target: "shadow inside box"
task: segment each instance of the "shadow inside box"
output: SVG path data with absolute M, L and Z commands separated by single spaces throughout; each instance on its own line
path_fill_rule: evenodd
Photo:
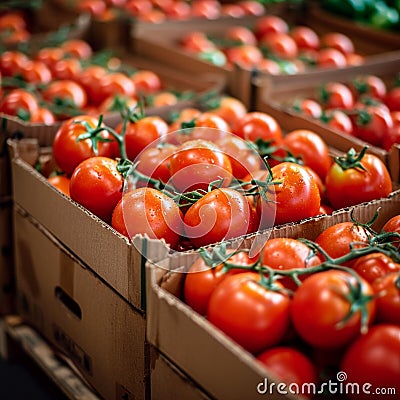
M 38 367 L 27 355 L 20 354 L 16 357 L 13 357 L 11 361 L 0 357 L 0 400 L 6 400 L 67 400 L 67 398 L 61 391 Z

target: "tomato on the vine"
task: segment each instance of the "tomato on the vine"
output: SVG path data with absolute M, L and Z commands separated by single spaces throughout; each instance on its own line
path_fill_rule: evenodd
M 209 244 L 238 237 L 248 233 L 250 224 L 252 224 L 250 204 L 246 197 L 236 190 L 229 188 L 216 188 L 207 193 L 193 204 L 187 211 L 184 217 L 185 231 L 186 237 L 197 247 L 205 246 Z
M 365 149 L 358 154 L 352 148 L 344 157 L 336 157 L 327 174 L 325 182 L 327 196 L 332 207 L 336 209 L 354 205 L 380 198 L 387 197 L 392 191 L 392 183 L 390 175 L 386 166 L 377 156 L 365 152 Z
M 357 281 L 353 275 L 344 271 L 334 269 L 315 273 L 306 278 L 294 294 L 291 307 L 291 319 L 298 334 L 310 345 L 323 348 L 339 348 L 346 345 L 359 336 L 366 327 L 362 325 L 372 323 L 375 311 L 375 301 L 372 296 L 373 291 L 369 283 L 361 279 Z
M 283 288 L 277 281 L 273 290 L 263 286 L 260 274 L 252 272 L 231 275 L 225 279 L 214 289 L 209 302 L 207 313 L 209 321 L 235 341 L 247 351 L 256 354 L 268 347 L 280 343 L 289 328 L 289 321 L 290 297 L 279 290 Z
M 39 107 L 39 102 L 36 96 L 30 92 L 24 89 L 13 89 L 3 97 L 3 98 L 0 102 L 0 112 L 9 115 L 13 116 L 17 116 L 25 121 L 29 121 L 32 115 L 33 115 L 38 111 Z
M 363 278 L 371 284 L 376 280 L 392 272 L 400 271 L 400 264 L 396 263 L 388 256 L 382 253 L 378 252 L 377 253 L 373 253 L 357 258 L 352 265 L 352 269 L 353 269 Z
M 352 222 L 346 221 L 344 222 L 340 222 L 330 226 L 322 231 L 315 240 L 315 243 L 321 247 L 331 258 L 339 258 L 345 256 L 350 252 L 351 248 L 355 249 L 367 246 L 370 240 L 370 234 L 365 226 L 359 225 Z M 351 265 L 355 260 L 350 260 L 342 265 Z
M 196 140 L 189 140 L 178 147 L 176 152 L 170 157 L 169 166 L 173 185 L 181 192 L 190 191 L 200 189 L 207 190 L 209 185 L 213 182 L 221 181 L 223 187 L 228 187 L 232 180 L 232 167 L 228 156 L 215 144 L 209 141 L 198 139 Z
M 233 274 L 241 273 L 246 271 L 245 269 L 235 268 L 225 270 L 222 263 L 213 268 L 209 267 L 202 258 L 199 257 L 190 267 L 185 277 L 184 286 L 184 298 L 186 303 L 197 312 L 202 315 L 206 315 L 209 301 L 211 295 L 214 290 L 224 279 Z M 229 263 L 246 266 L 251 265 L 253 261 L 249 256 L 247 252 L 237 252 L 226 260 Z
M 105 222 L 110 222 L 113 211 L 122 196 L 123 185 L 124 179 L 117 169 L 117 161 L 108 157 L 96 156 L 82 161 L 75 169 L 71 177 L 70 184 L 70 197 L 86 208 Z
M 127 122 L 124 137 L 125 146 L 128 159 L 134 161 L 141 152 L 153 143 L 161 140 L 168 132 L 168 125 L 160 116 L 145 116 L 143 117 L 134 118 Z M 120 122 L 115 129 L 117 133 L 121 134 L 124 126 L 124 122 Z
M 87 102 L 87 95 L 85 91 L 81 85 L 75 81 L 66 79 L 67 80 L 56 80 L 51 82 L 46 86 L 42 92 L 42 95 L 45 100 L 53 104 L 62 105 L 73 108 L 82 110 L 86 106 Z
M 321 199 L 318 186 L 314 178 L 304 166 L 290 162 L 283 162 L 271 168 L 274 184 L 270 184 L 264 195 L 260 194 L 257 199 L 257 210 L 261 220 L 261 227 L 265 228 L 290 222 L 296 222 L 302 219 L 318 215 Z M 269 176 L 269 172 L 265 172 L 265 177 Z
M 173 199 L 162 192 L 153 188 L 146 187 L 139 188 L 126 192 L 113 211 L 111 223 L 112 227 L 122 234 L 132 239 L 136 234 L 146 235 L 150 238 L 155 239 L 162 239 L 173 248 L 177 246 L 183 232 L 182 214 L 178 206 Z
M 300 241 L 292 238 L 274 238 L 266 241 L 263 247 L 261 260 L 262 264 L 275 270 L 281 270 L 302 269 L 315 267 L 321 263 L 321 260 L 318 255 L 314 254 L 308 246 Z M 279 281 L 287 288 L 295 290 L 298 287 L 291 277 L 284 277 Z
M 80 135 L 87 133 L 86 123 L 91 129 L 95 129 L 98 125 L 99 121 L 97 117 L 85 115 L 81 115 L 70 119 L 63 122 L 56 134 L 53 141 L 53 156 L 58 167 L 69 176 L 73 173 L 74 169 L 84 160 L 88 158 L 96 156 L 91 139 L 77 140 Z M 97 147 L 97 156 L 113 157 L 113 153 L 112 142 L 103 141 L 99 140 Z M 104 139 L 112 140 L 112 136 L 108 132 L 104 131 L 99 135 Z
M 296 157 L 300 157 L 304 164 L 316 172 L 322 180 L 324 180 L 332 162 L 330 156 L 328 147 L 326 143 L 318 134 L 313 131 L 305 129 L 295 129 L 284 136 L 283 145 Z

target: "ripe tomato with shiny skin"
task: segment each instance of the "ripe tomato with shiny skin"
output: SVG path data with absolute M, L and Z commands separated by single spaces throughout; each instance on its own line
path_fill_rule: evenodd
M 75 169 L 71 177 L 70 186 L 70 194 L 71 198 L 86 208 L 104 221 L 109 223 L 114 209 L 122 196 L 123 185 L 124 179 L 117 169 L 117 161 L 108 157 L 96 156 L 82 161 Z

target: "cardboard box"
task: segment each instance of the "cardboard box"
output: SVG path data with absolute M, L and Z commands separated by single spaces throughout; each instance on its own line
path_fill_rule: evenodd
M 275 377 L 271 375 L 256 362 L 253 356 L 212 325 L 203 317 L 196 313 L 179 299 L 185 274 L 170 272 L 177 268 L 190 266 L 197 256 L 192 253 L 169 259 L 156 265 L 148 263 L 149 277 L 147 291 L 148 298 L 147 331 L 148 341 L 180 368 L 213 397 L 220 399 L 240 400 L 265 398 L 266 394 L 259 393 L 256 387 L 267 378 L 269 382 L 277 382 Z M 339 211 L 330 216 L 318 217 L 300 224 L 290 224 L 272 229 L 243 242 L 243 248 L 248 248 L 255 239 L 262 241 L 274 237 L 301 237 L 313 240 L 325 229 L 335 223 L 349 220 L 351 213 L 356 220 L 363 222 L 369 222 L 379 207 L 382 208 L 373 226 L 376 230 L 380 229 L 388 218 L 398 214 L 400 207 L 400 192 L 398 191 L 386 199 L 372 202 Z M 268 399 L 294 399 L 291 395 L 283 396 L 275 391 Z
M 12 220 L 12 209 L 13 205 L 10 198 L 0 198 L 0 315 L 4 315 L 9 314 L 15 311 L 14 304 L 15 287 L 13 261 L 13 243 Z
M 145 310 L 145 258 L 158 259 L 164 258 L 168 251 L 167 247 L 160 241 L 148 241 L 139 239 L 134 245 L 127 237 L 120 234 L 103 221 L 69 198 L 61 193 L 47 182 L 46 178 L 33 167 L 41 155 L 38 144 L 33 140 L 26 139 L 22 141 L 9 141 L 13 154 L 12 165 L 13 199 L 16 204 L 24 209 L 84 263 L 88 266 L 128 302 L 139 310 Z
M 15 258 L 17 289 L 17 310 L 19 315 L 36 329 L 54 346 L 68 357 L 84 379 L 105 399 L 145 399 L 148 382 L 148 352 L 145 335 L 146 324 L 143 314 L 138 312 L 74 255 L 44 227 L 24 210 L 17 206 L 14 213 L 15 235 Z
M 211 20 L 194 22 L 190 21 L 182 21 L 167 25 L 161 24 L 143 24 L 131 29 L 131 35 L 133 52 L 173 66 L 182 71 L 186 71 L 195 74 L 210 72 L 226 77 L 227 91 L 244 102 L 248 108 L 253 109 L 253 94 L 251 88 L 251 80 L 256 75 L 269 77 L 269 74 L 246 70 L 237 66 L 232 69 L 226 66 L 219 67 L 196 56 L 180 48 L 178 42 L 184 33 L 198 30 L 213 36 L 221 36 L 229 26 L 238 25 L 253 27 L 258 17 L 249 17 L 242 19 Z M 314 29 L 319 35 L 337 30 L 337 25 L 326 23 L 321 23 L 316 15 L 311 14 L 309 10 L 300 6 L 292 6 L 282 3 L 279 7 L 271 9 L 270 13 L 281 16 L 291 25 L 306 25 Z M 347 35 L 354 41 L 356 52 L 366 56 L 365 64 L 378 62 L 381 58 L 399 58 L 399 47 L 390 42 L 375 44 L 373 40 L 362 35 L 354 36 L 353 30 L 340 30 Z M 310 77 L 317 73 L 328 74 L 337 68 L 327 68 L 321 69 L 313 68 L 303 72 L 292 75 L 283 75 L 270 76 L 275 79 L 291 82 L 302 82 L 304 78 Z M 352 67 L 346 67 L 342 70 L 346 70 Z
M 185 374 L 175 365 L 157 350 L 153 347 L 151 347 L 152 360 L 150 365 L 151 371 L 151 400 L 212 400 L 209 396 Z
M 313 118 L 301 115 L 290 109 L 289 105 L 297 98 L 314 97 L 320 86 L 327 82 L 336 81 L 345 83 L 362 74 L 374 74 L 381 77 L 386 82 L 392 84 L 396 75 L 400 70 L 400 57 L 388 56 L 376 62 L 346 69 L 339 69 L 328 74 L 317 71 L 301 80 L 287 78 L 287 80 L 276 77 L 260 76 L 253 79 L 255 97 L 254 109 L 268 113 L 277 119 L 283 128 L 288 131 L 300 128 L 313 130 L 323 138 L 328 145 L 344 152 L 353 147 L 359 151 L 368 144 L 369 152 L 379 157 L 387 166 L 394 182 L 399 182 L 400 176 L 400 146 L 396 145 L 389 151 L 369 144 L 357 138 L 342 133 Z

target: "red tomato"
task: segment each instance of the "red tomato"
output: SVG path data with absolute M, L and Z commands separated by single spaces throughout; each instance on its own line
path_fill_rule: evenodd
M 284 224 L 290 222 L 296 222 L 302 219 L 318 215 L 321 200 L 318 186 L 311 174 L 303 166 L 289 162 L 283 162 L 271 168 L 273 180 L 280 183 L 270 186 L 265 199 L 260 195 L 257 200 L 257 210 L 261 220 L 261 227 L 263 228 Z
M 283 338 L 289 328 L 289 318 L 290 298 L 285 294 L 276 290 L 267 289 L 260 284 L 260 274 L 251 272 L 229 276 L 216 287 L 210 298 L 207 315 L 210 322 L 230 337 L 246 350 L 252 353 L 257 353 L 270 346 L 278 344 Z M 282 288 L 277 281 L 276 288 Z
M 245 16 L 246 14 L 245 10 L 239 5 L 234 3 L 227 3 L 225 4 L 221 4 L 221 15 L 225 17 L 237 18 L 241 18 Z
M 351 399 L 364 400 L 372 399 L 376 400 L 383 397 L 383 390 L 391 390 L 390 395 L 385 397 L 394 399 L 400 391 L 400 364 L 399 360 L 400 348 L 400 327 L 395 325 L 385 324 L 379 324 L 372 327 L 367 334 L 363 335 L 350 345 L 345 354 L 341 364 L 340 369 L 346 373 L 347 381 L 352 384 L 357 384 L 360 389 L 358 394 L 353 394 L 350 390 L 348 397 Z
M 79 12 L 86 13 L 90 13 L 92 16 L 97 17 L 101 16 L 106 10 L 107 6 L 104 0 L 81 0 L 77 5 L 77 9 Z
M 400 274 L 398 269 L 397 272 L 393 272 L 380 277 L 375 280 L 372 285 L 374 291 L 377 295 L 376 301 L 377 311 L 377 320 L 380 322 L 391 323 L 400 325 Z M 400 268 L 399 264 L 396 265 Z
M 344 112 L 339 109 L 330 109 L 325 111 L 321 117 L 321 121 L 327 124 L 331 128 L 338 130 L 343 133 L 354 136 L 354 132 L 353 125 L 351 118 Z
M 317 53 L 316 61 L 316 65 L 321 68 L 342 68 L 347 66 L 347 60 L 345 55 L 340 51 L 333 48 L 321 48 Z
M 22 119 L 26 121 L 30 120 L 31 116 L 37 112 L 39 108 L 38 100 L 35 95 L 23 89 L 14 89 L 7 93 L 0 102 L 0 112 L 9 115 L 13 116 L 17 116 Z
M 139 70 L 132 75 L 131 78 L 135 85 L 136 91 L 141 94 L 148 95 L 156 92 L 161 90 L 163 85 L 160 76 L 156 72 L 149 70 Z
M 195 311 L 202 315 L 206 315 L 210 297 L 216 287 L 227 277 L 233 274 L 245 272 L 245 269 L 234 268 L 227 271 L 224 270 L 224 264 L 220 264 L 213 268 L 208 267 L 202 258 L 198 258 L 192 265 L 185 277 L 184 288 L 184 298 L 186 303 Z M 252 261 L 246 252 L 239 252 L 230 257 L 227 261 L 232 264 L 248 266 L 252 264 Z
M 170 156 L 176 151 L 176 146 L 172 145 L 167 145 L 165 146 L 149 147 L 142 151 L 138 158 L 137 157 L 138 164 L 136 169 L 143 174 L 154 179 L 158 179 L 165 183 L 169 182 L 170 176 L 169 165 L 168 165 Z
M 363 169 L 353 163 L 355 156 L 348 155 L 342 158 L 343 161 L 350 161 L 350 167 L 343 164 L 340 166 L 337 157 L 328 172 L 325 182 L 327 196 L 331 205 L 335 209 L 346 207 L 376 199 L 387 197 L 392 191 L 392 184 L 390 175 L 384 163 L 376 156 L 372 154 L 365 153 L 359 162 Z
M 338 108 L 348 110 L 353 108 L 354 104 L 354 97 L 352 92 L 348 86 L 339 82 L 328 82 L 322 86 L 321 90 L 319 94 L 319 99 L 326 109 L 333 108 Z
M 354 44 L 352 40 L 346 35 L 342 33 L 336 32 L 330 32 L 325 34 L 320 38 L 322 46 L 329 48 L 333 48 L 339 51 L 345 55 L 349 54 L 354 53 Z
M 382 229 L 383 232 L 395 232 L 399 234 L 400 234 L 400 215 L 396 215 L 392 217 L 384 224 L 384 225 Z M 393 236 L 391 239 L 394 245 L 399 246 L 400 244 L 400 238 Z
M 45 47 L 40 49 L 37 53 L 35 57 L 35 59 L 41 61 L 45 63 L 52 72 L 53 65 L 64 57 L 64 52 L 61 48 L 55 47 Z
M 220 5 L 219 1 L 215 0 L 195 0 L 191 2 L 191 16 L 193 17 L 209 19 L 217 19 L 220 15 Z
M 309 358 L 300 351 L 290 347 L 277 346 L 273 348 L 267 349 L 257 356 L 257 360 L 265 367 L 269 374 L 272 374 L 279 382 L 283 382 L 287 385 L 297 385 L 297 386 L 301 392 L 301 397 L 310 398 L 312 393 L 308 397 L 307 389 L 308 385 L 317 385 L 318 381 L 318 375 L 315 367 Z
M 361 280 L 360 292 L 356 291 L 357 282 L 354 276 L 347 272 L 336 270 L 329 270 L 309 275 L 294 294 L 292 301 L 291 312 L 292 321 L 297 332 L 307 343 L 315 347 L 324 348 L 339 348 L 348 344 L 361 334 L 361 312 L 359 308 L 355 308 L 354 304 L 358 304 L 358 307 L 366 307 L 368 314 L 367 322 L 371 323 L 373 319 L 375 310 L 375 303 L 372 299 L 365 304 L 365 297 L 371 296 L 373 292 L 371 287 L 366 281 Z M 353 314 L 349 319 L 345 319 L 352 310 Z
M 310 268 L 319 265 L 321 262 L 320 258 L 312 253 L 311 249 L 305 244 L 293 238 L 275 238 L 267 240 L 262 251 L 262 264 L 278 271 L 282 270 L 299 269 Z M 283 277 L 280 281 L 284 286 L 290 289 L 295 290 L 297 287 L 296 283 L 289 277 Z M 302 275 L 302 277 L 309 276 L 307 275 Z
M 117 169 L 117 161 L 107 157 L 96 156 L 98 157 L 91 157 L 81 162 L 75 169 L 71 177 L 70 188 L 70 194 L 71 198 L 86 208 L 105 222 L 110 222 L 113 211 L 122 196 L 122 192 L 124 179 Z
M 74 80 L 80 73 L 82 69 L 80 61 L 76 58 L 67 58 L 56 61 L 52 67 L 53 76 L 55 79 L 66 80 Z
M 291 37 L 293 38 L 296 43 L 298 48 L 302 50 L 305 49 L 318 50 L 320 46 L 320 40 L 318 35 L 314 30 L 307 26 L 298 25 L 292 28 L 290 32 Z
M 133 80 L 123 73 L 119 72 L 111 72 L 101 77 L 97 84 L 99 92 L 96 104 L 100 103 L 110 96 L 122 95 L 128 97 L 132 97 L 136 98 L 136 88 Z
M 124 138 L 127 156 L 130 160 L 134 161 L 139 154 L 150 145 L 154 144 L 165 136 L 168 132 L 168 125 L 161 117 L 155 116 L 147 116 L 127 123 Z M 121 133 L 123 128 L 123 123 L 121 122 L 115 129 L 117 133 Z
M 396 87 L 394 87 L 388 91 L 387 95 L 385 97 L 384 101 L 391 111 L 400 111 L 400 86 Z
M 250 147 L 248 145 L 244 140 L 234 135 L 228 135 L 217 139 L 215 142 L 224 153 L 228 155 L 231 163 L 233 177 L 237 179 L 242 179 L 261 168 L 262 160 L 256 151 Z
M 295 59 L 298 55 L 298 48 L 296 42 L 288 33 L 276 32 L 274 33 L 268 33 L 263 36 L 259 39 L 259 45 L 266 49 L 268 53 L 279 58 L 287 60 L 291 60 Z
M 212 41 L 208 39 L 205 33 L 200 31 L 190 31 L 181 37 L 180 42 L 181 45 L 185 50 L 196 53 L 204 52 L 216 49 L 216 47 Z
M 95 155 L 90 139 L 88 139 L 77 141 L 77 138 L 82 134 L 87 133 L 87 129 L 82 123 L 88 124 L 93 130 L 98 124 L 98 118 L 86 115 L 75 117 L 64 122 L 59 129 L 56 134 L 53 141 L 53 156 L 58 167 L 69 176 L 73 173 L 74 169 L 84 160 Z M 102 141 L 99 141 L 98 146 L 98 155 L 107 157 L 111 157 L 113 154 L 111 143 Z M 104 131 L 101 135 L 102 138 L 108 139 L 112 138 L 111 135 Z
M 21 75 L 25 81 L 30 83 L 42 85 L 48 84 L 52 79 L 52 74 L 49 68 L 44 63 L 40 61 L 32 60 L 23 65 L 20 70 Z
M 47 101 L 55 104 L 59 104 L 59 101 L 62 100 L 69 106 L 82 110 L 86 106 L 87 102 L 87 96 L 85 91 L 82 86 L 74 81 L 70 80 L 60 80 L 56 81 L 52 81 L 42 92 L 43 98 Z
M 351 267 L 363 278 L 371 284 L 373 284 L 375 280 L 391 272 L 400 271 L 400 264 L 395 263 L 390 257 L 382 253 L 372 253 L 361 257 L 355 260 Z
M 389 136 L 390 132 L 393 127 L 393 121 L 389 111 L 380 106 L 365 106 L 363 109 L 359 110 L 357 117 L 353 119 L 354 125 L 354 132 L 357 137 L 375 146 L 383 147 L 382 146 L 386 137 Z
M 257 40 L 255 35 L 250 28 L 240 25 L 234 26 L 227 28 L 224 34 L 224 38 L 236 45 L 242 44 L 251 45 L 257 45 Z
M 375 75 L 362 75 L 357 77 L 352 81 L 351 85 L 354 91 L 356 96 L 363 95 L 365 94 L 374 98 L 382 100 L 385 98 L 387 91 L 386 85 L 384 81 L 379 77 Z
M 286 21 L 278 16 L 268 14 L 262 17 L 257 20 L 255 24 L 254 31 L 257 37 L 260 38 L 264 36 L 269 33 L 289 33 L 289 27 Z
M 70 196 L 70 192 L 69 188 L 70 184 L 70 178 L 64 175 L 55 175 L 53 176 L 52 176 L 47 179 L 50 184 L 69 197 Z
M 242 44 L 244 45 L 230 47 L 225 50 L 225 54 L 228 62 L 231 65 L 235 65 L 235 64 L 244 69 L 250 69 L 258 66 L 261 61 L 263 57 L 262 51 L 256 45 L 252 45 Z
M 271 141 L 273 145 L 280 144 L 282 140 L 282 131 L 280 126 L 275 118 L 266 113 L 262 112 L 258 112 L 248 112 L 242 119 L 234 133 L 243 139 L 248 140 L 254 142 L 258 139 L 261 139 L 265 141 Z
M 240 100 L 234 97 L 224 95 L 216 102 L 212 105 L 210 103 L 211 111 L 226 121 L 233 132 L 241 120 L 247 113 L 247 108 L 244 103 Z
M 137 234 L 145 235 L 153 239 L 162 239 L 173 248 L 176 247 L 180 239 L 182 231 L 182 214 L 178 206 L 170 197 L 155 189 L 146 187 L 147 188 L 138 188 L 124 194 L 121 200 L 116 206 L 112 216 L 111 226 L 125 236 L 132 238 Z
M 265 58 L 263 58 L 257 65 L 257 69 L 258 71 L 273 75 L 279 75 L 281 72 L 281 68 L 277 62 L 271 59 Z
M 239 192 L 230 188 L 220 188 L 211 190 L 191 206 L 187 211 L 184 217 L 185 229 L 186 237 L 197 247 L 201 247 L 213 243 L 238 237 L 248 233 L 249 227 L 251 223 L 251 211 L 249 201 Z
M 93 51 L 89 43 L 84 40 L 80 39 L 68 39 L 62 43 L 60 47 L 64 52 L 64 54 L 68 56 L 78 58 L 76 59 L 82 60 L 89 59 L 92 55 Z
M 100 66 L 94 65 L 89 65 L 88 67 L 84 68 L 76 78 L 78 83 L 80 83 L 86 92 L 90 103 L 99 104 L 100 102 L 98 98 L 100 89 L 98 84 L 101 78 L 105 76 L 107 73 L 106 69 Z
M 395 124 L 389 132 L 390 133 L 383 138 L 382 146 L 386 151 L 390 151 L 390 150 L 395 144 L 399 144 L 400 142 L 400 124 Z
M 34 123 L 38 123 L 48 125 L 50 125 L 56 122 L 57 120 L 56 116 L 48 109 L 44 107 L 39 107 L 37 111 L 31 115 L 30 122 Z
M 12 76 L 19 73 L 24 66 L 29 62 L 29 58 L 23 53 L 15 50 L 11 50 L 9 51 L 5 51 L 0 54 L 0 71 L 3 76 Z
M 265 9 L 264 5 L 257 1 L 251 0 L 242 0 L 237 2 L 238 5 L 245 11 L 246 15 L 261 16 L 265 13 Z
M 211 183 L 218 180 L 223 180 L 222 187 L 228 187 L 232 179 L 232 167 L 228 156 L 222 152 L 218 146 L 209 141 L 199 139 L 197 140 L 190 140 L 182 144 L 170 158 L 170 169 L 173 185 L 181 192 L 196 190 L 201 189 L 206 190 Z
M 328 147 L 324 140 L 316 133 L 310 130 L 302 129 L 298 129 L 290 132 L 284 136 L 283 145 L 296 157 L 300 157 L 304 164 L 316 172 L 322 180 L 325 180 L 326 175 L 331 165 L 331 160 Z
M 293 104 L 292 107 L 293 110 L 306 116 L 309 116 L 313 118 L 320 118 L 322 115 L 322 108 L 320 104 L 316 101 L 312 99 L 306 99 L 308 98 L 304 99 L 296 99 Z
M 175 0 L 167 10 L 165 10 L 165 14 L 166 14 L 168 18 L 175 20 L 184 20 L 190 18 L 191 10 L 190 4 L 186 3 L 185 1 Z
M 369 234 L 365 227 L 357 225 L 352 222 L 340 222 L 342 223 L 337 223 L 327 228 L 316 237 L 315 243 L 321 247 L 331 258 L 339 258 L 345 256 L 350 252 L 351 246 L 356 249 L 368 245 L 369 241 Z M 349 261 L 342 265 L 351 265 L 355 261 Z

